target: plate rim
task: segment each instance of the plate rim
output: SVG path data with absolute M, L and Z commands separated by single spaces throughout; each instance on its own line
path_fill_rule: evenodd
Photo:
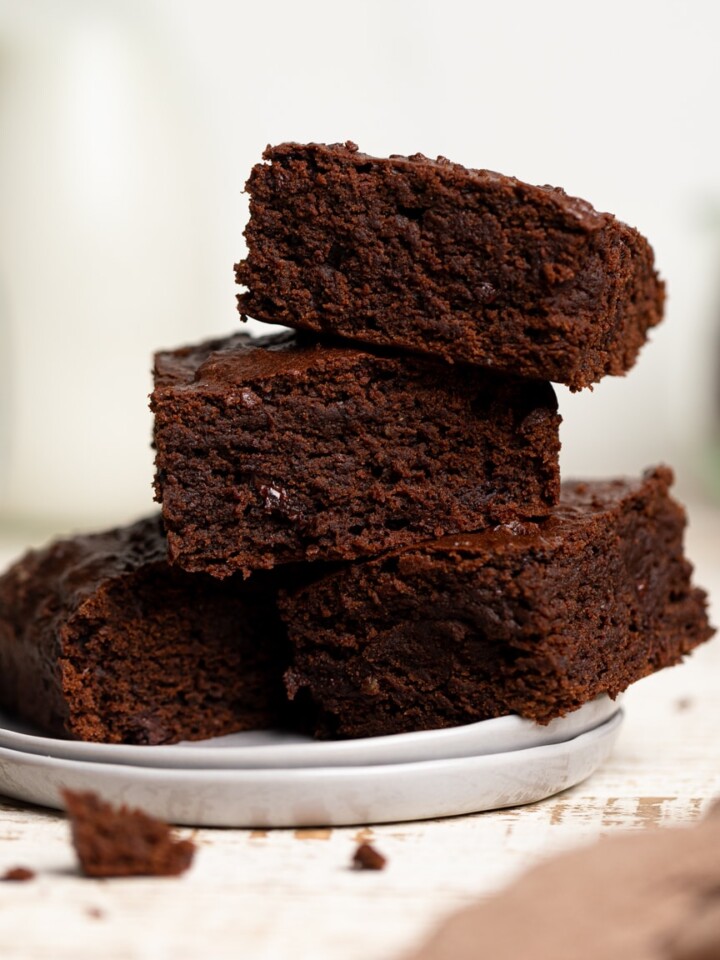
M 245 829 L 280 829 L 314 827 L 342 827 L 463 816 L 539 802 L 589 778 L 613 751 L 625 714 L 621 708 L 606 722 L 567 741 L 496 754 L 441 759 L 404 764 L 343 767 L 269 769 L 214 769 L 204 770 L 156 768 L 64 760 L 0 748 L 0 794 L 64 814 L 61 789 L 91 790 L 113 804 L 126 804 L 178 826 Z
M 371 773 L 374 777 L 389 778 L 401 772 L 405 775 L 432 770 L 439 773 L 470 765 L 504 765 L 525 758 L 535 759 L 542 753 L 550 757 L 604 738 L 615 732 L 621 726 L 625 716 L 624 710 L 620 707 L 614 714 L 602 723 L 567 740 L 534 746 L 523 749 L 496 753 L 442 758 L 404 763 L 315 767 L 229 768 L 152 767 L 126 764 L 110 764 L 94 761 L 69 760 L 0 747 L 0 791 L 2 787 L 2 761 L 21 759 L 29 766 L 62 770 L 68 766 L 80 773 L 101 769 L 111 779 L 119 779 L 130 774 L 142 780 L 151 780 L 158 776 L 180 783 L 187 779 L 201 779 L 220 783 L 231 782 L 235 779 L 262 782 L 281 781 L 293 775 L 298 778 L 321 781 L 333 777 L 349 779 L 364 779 Z
M 456 726 L 344 740 L 320 741 L 308 737 L 298 741 L 235 745 L 220 745 L 216 738 L 205 741 L 186 741 L 175 744 L 150 745 L 102 743 L 50 737 L 16 730 L 10 724 L 23 723 L 0 710 L 0 748 L 26 753 L 77 761 L 158 768 L 219 769 L 270 769 L 274 767 L 357 766 L 419 762 L 417 752 L 423 749 L 431 753 L 426 759 L 517 751 L 568 740 L 605 722 L 621 710 L 621 696 L 614 700 L 607 694 L 601 694 L 572 711 L 544 726 L 514 714 Z M 486 746 L 493 737 L 518 744 L 498 751 Z M 477 738 L 481 735 L 483 750 L 478 750 Z M 364 759 L 361 755 L 368 753 L 373 759 Z M 566 727 L 575 732 L 566 736 Z

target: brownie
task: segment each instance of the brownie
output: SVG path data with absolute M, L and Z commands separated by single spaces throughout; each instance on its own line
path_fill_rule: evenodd
M 716 814 L 697 824 L 665 828 L 616 831 L 598 842 L 542 861 L 505 889 L 452 915 L 420 946 L 403 955 L 403 960 L 527 960 L 709 960 L 720 958 L 720 818 Z
M 89 877 L 176 876 L 186 871 L 192 862 L 196 848 L 191 841 L 175 839 L 168 825 L 138 809 L 133 809 L 126 806 L 114 807 L 101 799 L 93 792 L 77 792 L 65 789 L 63 795 L 71 826 L 72 840 L 83 872 Z
M 0 881 L 7 882 L 27 882 L 34 879 L 36 875 L 32 869 L 22 866 L 17 866 L 6 870 L 0 877 Z
M 353 856 L 353 868 L 359 870 L 369 870 L 376 871 L 383 870 L 387 863 L 387 858 L 378 850 L 373 846 L 366 842 L 362 842 L 357 847 Z
M 204 575 L 192 576 L 167 565 L 165 539 L 158 516 L 124 528 L 60 541 L 25 556 L 0 578 L 0 705 L 55 736 L 95 741 L 154 744 L 205 738 L 279 723 L 285 699 L 281 679 L 286 653 L 271 584 L 233 578 L 223 583 Z
M 481 528 L 506 517 L 545 515 L 559 497 L 558 422 L 555 393 L 547 382 L 517 380 L 458 365 L 454 367 L 411 358 L 319 343 L 288 332 L 255 340 L 243 334 L 157 355 L 152 408 L 155 414 L 156 494 L 162 505 L 171 561 L 190 572 L 205 571 L 217 577 L 298 561 L 347 560 L 458 531 Z
M 713 633 L 706 618 L 704 593 L 690 584 L 691 567 L 683 555 L 684 511 L 668 494 L 673 474 L 666 468 L 655 468 L 641 479 L 563 483 L 561 502 L 549 518 L 539 522 L 513 521 L 481 533 L 449 537 L 346 567 L 279 599 L 294 651 L 294 663 L 285 677 L 290 696 L 310 699 L 316 712 L 316 731 L 319 736 L 361 737 L 449 726 L 515 713 L 544 724 L 603 693 L 614 697 L 639 678 L 677 661 Z
M 362 342 L 389 345 L 530 377 L 558 381 L 578 390 L 609 374 L 624 374 L 633 364 L 650 328 L 662 319 L 664 288 L 654 269 L 652 248 L 636 230 L 556 188 L 534 186 L 489 171 L 466 169 L 443 158 L 433 161 L 420 154 L 379 159 L 360 153 L 353 143 L 331 145 L 286 143 L 264 151 L 265 164 L 256 165 L 247 184 L 251 215 L 246 231 L 248 258 L 236 266 L 237 281 L 248 289 L 238 297 L 242 316 L 345 337 Z

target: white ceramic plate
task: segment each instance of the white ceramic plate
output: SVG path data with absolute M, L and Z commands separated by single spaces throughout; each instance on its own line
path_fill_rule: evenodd
M 504 753 L 396 764 L 296 769 L 212 770 L 156 768 L 60 759 L 0 748 L 0 792 L 12 798 L 60 809 L 60 789 L 94 790 L 109 801 L 137 806 L 172 823 L 210 827 L 290 827 L 365 824 L 453 816 L 538 801 L 574 785 L 588 777 L 608 757 L 623 719 L 621 710 L 603 724 L 569 741 Z
M 608 720 L 619 709 L 617 701 L 601 696 L 568 715 L 543 726 L 513 715 L 457 727 L 354 740 L 320 742 L 290 734 L 270 731 L 252 731 L 209 740 L 165 746 L 141 746 L 90 743 L 50 738 L 33 734 L 28 727 L 0 714 L 0 747 L 68 760 L 193 769 L 237 769 L 347 766 L 403 763 L 507 752 L 560 742 L 577 736 Z

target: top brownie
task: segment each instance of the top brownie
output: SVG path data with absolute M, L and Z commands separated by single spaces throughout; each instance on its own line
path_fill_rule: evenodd
M 534 186 L 488 171 L 466 169 L 443 158 L 433 161 L 421 155 L 380 159 L 361 154 L 354 144 L 285 144 L 265 150 L 266 163 L 255 166 L 247 184 L 251 215 L 246 231 L 248 258 L 236 266 L 237 281 L 248 289 L 239 295 L 239 308 L 243 316 L 466 362 L 523 376 L 552 380 L 579 390 L 609 374 L 622 375 L 632 366 L 650 328 L 661 321 L 665 288 L 655 272 L 652 248 L 636 230 L 555 188 Z
M 155 414 L 156 492 L 162 503 L 171 561 L 191 572 L 205 571 L 219 577 L 301 561 L 354 559 L 448 533 L 472 530 L 513 517 L 546 515 L 559 497 L 558 424 L 555 395 L 549 383 L 502 377 L 462 365 L 452 367 L 419 359 L 320 343 L 288 332 L 254 340 L 242 334 L 157 355 L 152 406 Z

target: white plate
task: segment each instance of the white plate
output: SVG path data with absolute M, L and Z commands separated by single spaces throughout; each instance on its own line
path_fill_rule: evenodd
M 69 760 L 194 769 L 236 769 L 347 766 L 403 763 L 514 751 L 568 740 L 605 722 L 619 709 L 617 701 L 601 696 L 568 715 L 543 726 L 513 715 L 456 727 L 362 739 L 339 741 L 316 741 L 291 734 L 268 731 L 256 731 L 196 742 L 162 746 L 142 746 L 91 743 L 50 738 L 32 734 L 29 727 L 0 714 L 0 747 Z
M 137 806 L 172 823 L 210 827 L 290 827 L 365 824 L 452 816 L 529 803 L 548 797 L 586 779 L 609 755 L 622 721 L 622 710 L 593 730 L 565 742 L 510 752 L 461 758 L 369 766 L 292 769 L 219 770 L 163 769 L 50 758 L 0 747 L 0 792 L 13 798 L 60 809 L 59 789 L 94 790 L 109 801 Z

